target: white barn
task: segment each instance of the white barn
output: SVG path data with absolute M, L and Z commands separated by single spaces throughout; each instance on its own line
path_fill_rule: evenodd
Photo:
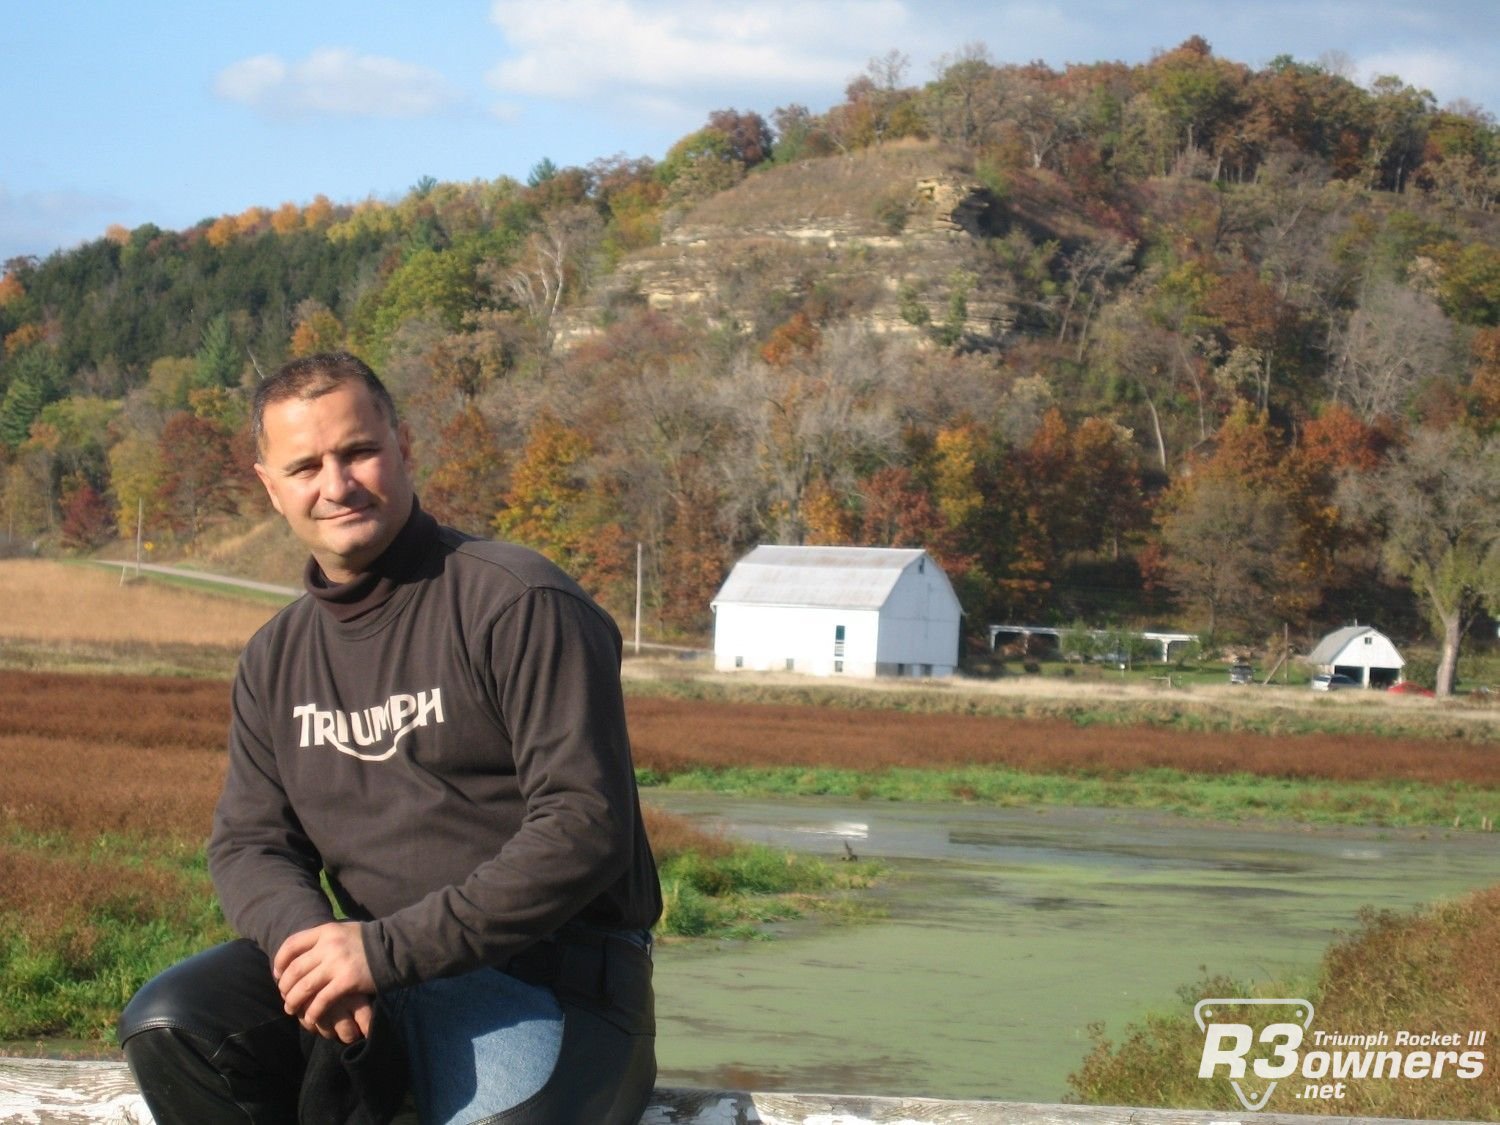
M 1390 639 L 1378 631 L 1368 626 L 1353 625 L 1341 628 L 1323 637 L 1308 656 L 1308 662 L 1325 672 L 1345 674 L 1366 687 L 1384 687 L 1400 681 L 1405 662 Z
M 712 603 L 715 614 L 715 669 L 724 670 L 796 671 L 815 675 L 892 676 L 946 676 L 954 674 L 958 658 L 961 608 L 944 571 L 921 549 L 762 545 L 737 562 Z

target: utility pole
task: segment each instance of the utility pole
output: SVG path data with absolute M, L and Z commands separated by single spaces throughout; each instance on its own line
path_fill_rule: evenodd
M 135 577 L 139 580 L 141 572 L 142 539 L 143 531 L 143 497 L 138 497 L 138 513 L 135 552 Z
M 641 622 L 642 600 L 643 548 L 642 542 L 638 540 L 637 547 L 634 634 L 634 654 L 639 656 L 641 648 Z

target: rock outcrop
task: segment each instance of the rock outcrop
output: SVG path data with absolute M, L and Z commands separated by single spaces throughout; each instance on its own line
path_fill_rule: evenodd
M 905 149 L 888 160 L 879 152 L 762 171 L 668 223 L 659 245 L 630 255 L 596 289 L 589 302 L 571 311 L 559 327 L 560 342 L 577 341 L 598 330 L 607 309 L 636 303 L 666 314 L 753 333 L 783 318 L 816 291 L 838 294 L 848 314 L 878 330 L 926 340 L 935 325 L 979 348 L 998 343 L 1013 322 L 1009 285 L 996 275 L 983 241 L 1004 229 L 1000 205 L 974 176 L 946 166 L 942 149 Z

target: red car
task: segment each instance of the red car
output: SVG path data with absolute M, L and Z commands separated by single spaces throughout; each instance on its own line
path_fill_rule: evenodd
M 1387 690 L 1392 693 L 1415 695 L 1425 697 L 1435 697 L 1434 692 L 1413 681 L 1401 681 L 1390 686 Z

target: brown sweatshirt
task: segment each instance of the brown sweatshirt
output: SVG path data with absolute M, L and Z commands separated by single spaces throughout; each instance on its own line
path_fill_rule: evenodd
M 228 770 L 208 849 L 211 873 L 229 923 L 272 955 L 289 935 L 334 918 L 319 879 L 323 871 L 346 915 L 359 921 L 373 976 L 380 990 L 504 962 L 572 919 L 603 928 L 648 929 L 661 913 L 659 885 L 640 815 L 619 683 L 620 636 L 612 620 L 552 563 L 523 547 L 470 539 L 438 524 L 414 505 L 412 517 L 369 573 L 344 586 L 328 587 L 310 560 L 307 597 L 284 609 L 255 635 L 242 655 L 234 687 Z

